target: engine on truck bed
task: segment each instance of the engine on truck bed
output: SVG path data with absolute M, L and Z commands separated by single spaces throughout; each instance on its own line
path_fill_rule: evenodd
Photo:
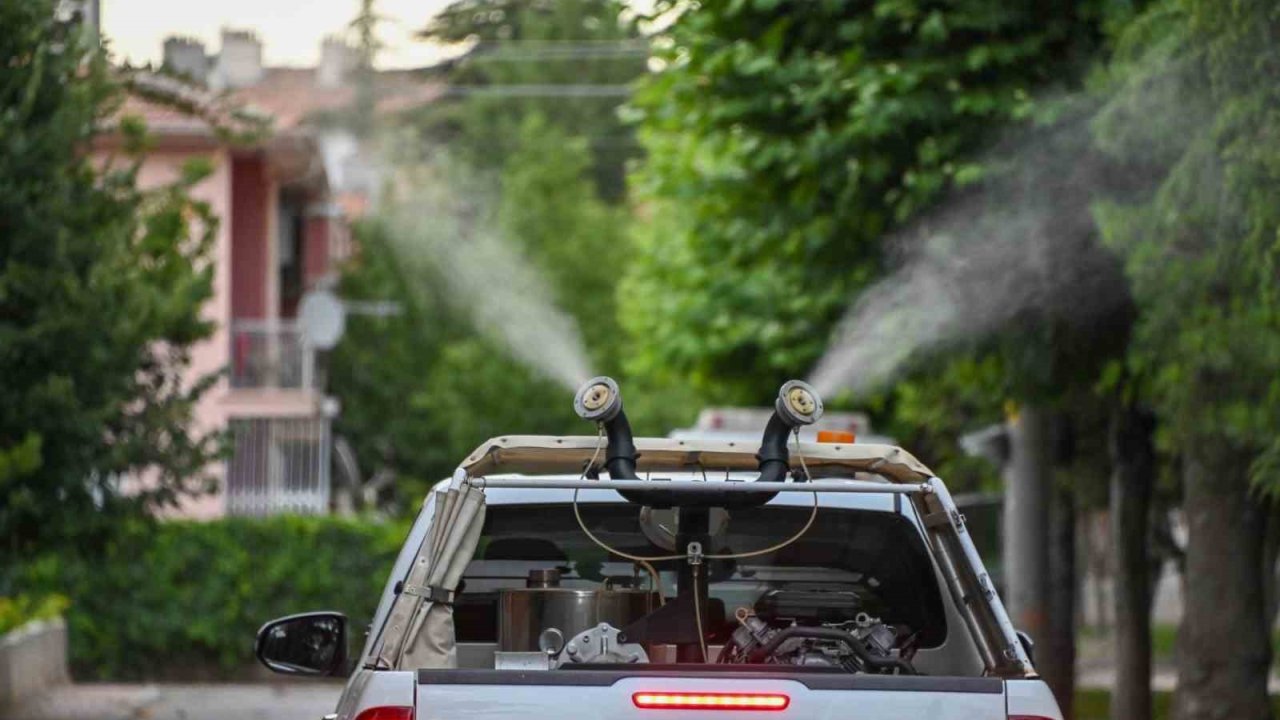
M 740 624 L 718 657 L 718 662 L 731 664 L 762 663 L 815 667 L 839 667 L 851 672 L 914 672 L 909 659 L 914 653 L 915 636 L 909 628 L 890 626 L 862 611 L 862 601 L 855 591 L 835 591 L 771 590 L 758 600 L 753 611 L 740 607 L 734 615 Z

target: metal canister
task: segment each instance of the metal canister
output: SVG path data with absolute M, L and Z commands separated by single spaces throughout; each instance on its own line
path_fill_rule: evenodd
M 557 588 L 560 584 L 560 570 L 553 568 L 549 569 L 538 569 L 530 571 L 526 581 L 526 588 Z
M 516 651 L 531 652 L 539 650 L 538 639 L 543 630 L 557 627 L 567 639 L 606 622 L 619 630 L 659 607 L 656 594 L 646 590 L 604 588 L 592 590 L 582 590 L 551 587 L 500 590 L 499 594 L 498 643 L 500 651 Z

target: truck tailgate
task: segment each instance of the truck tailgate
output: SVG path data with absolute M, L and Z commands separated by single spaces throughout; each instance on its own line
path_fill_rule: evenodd
M 473 670 L 419 670 L 416 720 L 556 720 L 563 717 L 609 720 L 738 720 L 766 715 L 777 720 L 840 718 L 867 720 L 1006 720 L 1004 681 L 992 678 L 851 675 L 846 673 L 790 672 L 731 672 L 635 667 L 617 670 L 611 669 L 537 671 Z M 635 695 L 659 694 L 671 702 L 699 701 L 698 695 L 768 696 L 776 704 L 778 695 L 787 698 L 784 709 L 649 709 L 638 707 Z

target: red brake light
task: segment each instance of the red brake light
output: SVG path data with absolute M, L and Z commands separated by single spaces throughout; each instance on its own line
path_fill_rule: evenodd
M 413 720 L 414 716 L 414 709 L 411 707 L 395 706 L 380 706 L 366 709 L 357 715 L 355 720 Z
M 633 702 L 638 709 L 721 710 L 761 710 L 772 711 L 783 710 L 789 706 L 789 695 L 777 693 L 688 693 L 666 692 L 639 692 L 633 694 Z

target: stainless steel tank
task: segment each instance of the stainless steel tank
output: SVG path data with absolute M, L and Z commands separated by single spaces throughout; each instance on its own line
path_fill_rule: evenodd
M 540 650 L 538 641 L 543 629 L 557 628 L 569 639 L 604 622 L 620 629 L 658 608 L 657 594 L 645 590 L 604 588 L 592 590 L 580 590 L 552 587 L 500 590 L 499 597 L 498 642 L 500 652 L 534 652 Z

